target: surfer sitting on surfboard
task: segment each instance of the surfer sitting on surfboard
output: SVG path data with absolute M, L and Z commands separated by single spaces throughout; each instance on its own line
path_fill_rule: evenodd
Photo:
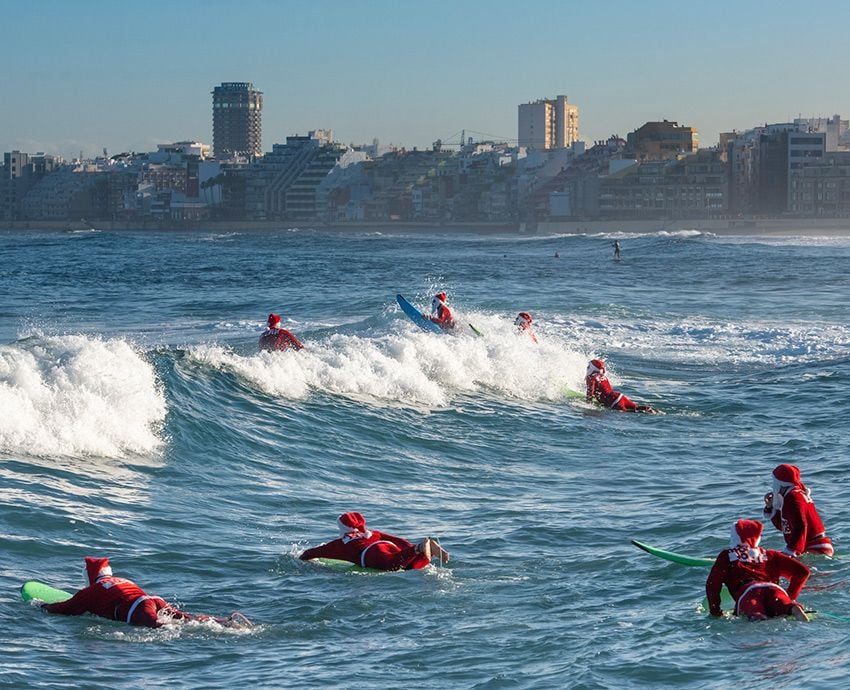
M 622 393 L 613 389 L 606 375 L 604 362 L 599 359 L 594 359 L 589 362 L 586 372 L 586 398 L 587 402 L 593 402 L 615 410 L 633 412 L 656 413 L 655 409 L 647 405 L 637 405 Z
M 306 550 L 300 556 L 301 561 L 317 558 L 327 558 L 347 561 L 357 565 L 386 571 L 420 569 L 428 565 L 433 557 L 438 557 L 441 563 L 449 562 L 449 554 L 438 545 L 437 541 L 427 537 L 418 544 L 414 544 L 402 538 L 382 532 L 367 530 L 364 516 L 358 512 L 349 512 L 340 516 L 337 522 L 341 537 L 317 547 Z
M 526 312 L 520 312 L 517 316 L 514 322 L 515 326 L 517 326 L 519 333 L 526 333 L 536 345 L 538 342 L 536 336 L 531 329 L 531 326 L 533 322 L 532 316 Z
M 259 351 L 284 351 L 291 348 L 297 351 L 303 349 L 302 343 L 290 332 L 281 326 L 281 317 L 276 314 L 269 314 L 267 322 L 268 326 L 267 330 L 260 336 L 259 343 Z
M 50 613 L 65 615 L 79 615 L 90 613 L 112 620 L 122 621 L 131 625 L 158 628 L 170 620 L 213 620 L 223 625 L 251 625 L 250 621 L 239 613 L 234 613 L 230 618 L 221 619 L 203 615 L 196 616 L 180 611 L 166 602 L 162 598 L 148 595 L 132 581 L 113 576 L 108 558 L 85 557 L 85 568 L 89 585 L 80 590 L 69 599 L 60 603 L 44 604 L 40 607 Z
M 725 549 L 718 555 L 706 581 L 705 587 L 711 616 L 721 617 L 721 588 L 724 583 L 736 602 L 734 614 L 746 616 L 751 620 L 764 620 L 768 618 L 792 615 L 800 621 L 809 621 L 802 605 L 795 600 L 809 577 L 809 568 L 802 563 L 778 551 L 763 548 L 759 546 L 763 525 L 756 520 L 738 520 L 733 526 L 729 549 Z M 787 591 L 779 585 L 779 577 L 789 579 Z
M 771 521 L 776 528 L 783 532 L 786 545 L 784 552 L 792 556 L 798 556 L 805 551 L 832 557 L 834 551 L 830 538 L 826 536 L 825 528 L 813 501 L 810 490 L 802 483 L 799 468 L 789 464 L 780 464 L 772 471 L 773 491 L 765 494 L 764 518 Z
M 455 328 L 455 322 L 451 311 L 447 305 L 447 296 L 445 292 L 441 292 L 434 296 L 431 307 L 431 316 L 423 315 L 424 318 L 428 318 L 439 326 L 444 330 L 450 330 Z

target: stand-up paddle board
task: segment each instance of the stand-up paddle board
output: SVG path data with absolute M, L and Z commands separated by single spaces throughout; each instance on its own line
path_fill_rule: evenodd
M 57 603 L 65 601 L 69 599 L 73 596 L 71 593 L 58 589 L 37 581 L 27 581 L 21 588 L 21 596 L 23 601 L 28 602 L 32 600 L 38 600 L 47 603 Z
M 683 555 L 657 548 L 635 540 L 631 540 L 633 545 L 657 557 L 676 563 L 687 566 L 704 567 L 710 567 L 715 563 L 715 558 L 706 558 L 694 557 Z
M 425 331 L 435 333 L 444 333 L 443 329 L 438 325 L 427 318 L 423 317 L 422 313 L 406 300 L 401 294 L 397 294 L 396 299 L 403 312 L 418 326 Z

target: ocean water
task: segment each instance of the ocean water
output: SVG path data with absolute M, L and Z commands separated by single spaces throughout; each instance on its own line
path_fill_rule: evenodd
M 850 672 L 850 622 L 822 616 L 810 624 L 709 619 L 698 610 L 707 570 L 668 564 L 632 547 L 632 538 L 691 555 L 714 555 L 726 545 L 733 520 L 759 517 L 775 464 L 799 464 L 842 560 L 821 561 L 801 599 L 812 608 L 850 618 L 847 389 L 850 384 L 850 238 L 717 236 L 698 232 L 525 237 L 324 233 L 290 230 L 260 233 L 14 232 L 0 236 L 0 686 L 20 688 L 421 688 L 841 687 Z M 92 617 L 49 616 L 19 599 L 19 585 L 32 578 L 70 590 L 82 585 L 82 558 L 109 555 L 115 571 L 192 612 L 224 615 L 238 609 L 257 624 L 248 632 L 203 623 L 144 630 Z M 300 550 L 336 537 L 335 517 L 348 510 L 364 512 L 370 526 L 413 539 L 436 535 L 453 557 L 446 567 L 383 575 L 341 574 L 296 559 Z M 655 416 L 605 412 L 564 396 L 563 387 L 581 388 L 587 359 L 604 357 L 616 388 L 665 412 Z M 397 292 L 424 308 L 438 289 L 445 290 L 461 323 L 473 323 L 485 337 L 428 335 L 406 320 L 393 301 Z M 257 338 L 271 310 L 307 345 L 302 353 L 256 353 Z M 532 312 L 540 345 L 514 334 L 512 320 L 518 311 Z M 764 545 L 780 548 L 780 534 L 768 527 Z M 622 261 L 611 260 L 614 238 L 622 243 Z

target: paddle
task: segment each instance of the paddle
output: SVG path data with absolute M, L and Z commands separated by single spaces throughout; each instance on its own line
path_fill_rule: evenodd
M 475 335 L 479 337 L 483 337 L 483 333 L 476 328 L 475 326 L 470 323 L 468 325 L 469 327 Z

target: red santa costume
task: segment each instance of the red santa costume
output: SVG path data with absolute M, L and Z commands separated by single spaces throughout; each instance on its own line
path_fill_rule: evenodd
M 430 320 L 438 325 L 445 330 L 449 330 L 455 328 L 455 324 L 452 313 L 447 304 L 447 297 L 446 293 L 442 292 L 434 296 L 432 300 Z
M 733 525 L 730 547 L 720 552 L 707 578 L 705 587 L 709 605 L 709 611 L 712 616 L 722 616 L 720 590 L 724 583 L 736 602 L 734 614 L 747 616 L 751 620 L 762 620 L 772 617 L 791 615 L 793 608 L 803 608 L 795 601 L 809 576 L 809 568 L 798 561 L 778 551 L 761 548 L 759 544 L 763 527 L 760 522 L 752 520 L 739 520 Z M 787 578 L 790 582 L 786 592 L 779 584 L 779 577 Z
M 328 558 L 348 561 L 360 566 L 384 570 L 407 570 L 424 568 L 431 560 L 424 554 L 420 553 L 417 546 L 407 540 L 385 533 L 366 529 L 365 519 L 359 512 L 348 512 L 338 517 L 338 525 L 341 537 L 320 546 L 306 550 L 300 556 L 301 561 L 317 558 Z
M 788 555 L 797 556 L 804 552 L 809 552 L 828 556 L 832 556 L 834 551 L 830 538 L 826 536 L 825 528 L 812 499 L 810 491 L 801 481 L 799 468 L 789 464 L 781 464 L 773 470 L 773 491 L 765 496 L 765 518 L 770 520 L 776 528 L 782 531 L 786 545 L 785 551 Z
M 613 390 L 605 372 L 605 363 L 599 359 L 594 359 L 589 362 L 586 372 L 586 398 L 588 402 L 593 402 L 615 410 L 633 412 L 639 411 L 644 412 L 655 412 L 649 405 L 637 405 L 621 392 Z
M 531 339 L 536 345 L 538 342 L 536 336 L 531 329 L 531 326 L 533 322 L 532 316 L 526 312 L 520 312 L 517 316 L 514 322 L 520 333 L 526 332 Z
M 114 577 L 108 559 L 87 557 L 85 561 L 89 586 L 80 590 L 69 599 L 63 602 L 51 604 L 45 604 L 41 607 L 50 613 L 66 615 L 78 615 L 90 613 L 112 620 L 122 621 L 132 625 L 156 628 L 164 624 L 158 618 L 158 611 L 165 609 L 170 619 L 181 619 L 190 617 L 167 604 L 162 598 L 148 595 L 132 581 L 122 578 Z
M 281 317 L 276 314 L 270 314 L 267 323 L 269 328 L 259 337 L 259 351 L 284 351 L 291 348 L 297 351 L 303 349 L 302 343 L 289 331 L 281 327 Z

